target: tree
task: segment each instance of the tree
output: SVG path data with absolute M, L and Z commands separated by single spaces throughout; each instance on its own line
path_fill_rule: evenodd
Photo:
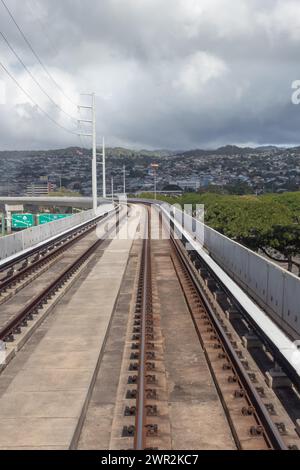
M 272 227 L 272 228 L 265 238 L 264 242 L 264 246 L 261 246 L 262 251 L 269 257 L 275 261 L 283 262 L 288 263 L 288 270 L 292 272 L 292 266 L 294 265 L 298 267 L 300 278 L 300 263 L 296 262 L 293 258 L 297 256 L 300 252 L 300 226 L 295 224 L 296 225 L 277 225 Z M 275 250 L 283 255 L 284 259 L 279 259 L 274 256 L 270 253 L 270 248 Z

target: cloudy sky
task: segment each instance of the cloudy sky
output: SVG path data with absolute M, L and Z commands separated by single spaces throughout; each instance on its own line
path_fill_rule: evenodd
M 300 143 L 300 107 L 291 103 L 292 82 L 300 78 L 300 0 L 4 0 L 50 74 L 65 94 L 49 78 L 30 50 L 0 1 L 0 46 L 0 61 L 40 107 L 63 126 L 76 132 L 76 123 L 54 105 L 53 101 L 74 118 L 78 118 L 76 103 L 87 104 L 88 98 L 79 97 L 80 93 L 95 91 L 97 98 L 97 127 L 99 142 L 104 133 L 108 144 L 139 148 L 158 148 L 185 149 L 198 147 L 209 148 L 227 144 L 276 144 L 287 145 Z M 79 145 L 80 141 L 78 137 L 61 129 L 51 122 L 0 68 L 0 149 L 35 149 Z M 9 48 L 5 37 L 41 87 L 36 84 Z M 52 103 L 44 92 L 52 98 Z

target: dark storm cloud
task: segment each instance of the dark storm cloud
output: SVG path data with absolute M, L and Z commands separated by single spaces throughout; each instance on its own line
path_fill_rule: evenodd
M 79 92 L 93 91 L 97 93 L 98 134 L 107 136 L 109 144 L 156 148 L 173 148 L 212 147 L 228 143 L 253 144 L 273 143 L 280 144 L 299 143 L 300 108 L 291 103 L 291 82 L 299 78 L 300 4 L 294 0 L 53 0 L 5 0 L 54 77 L 75 101 Z M 23 94 L 1 73 L 6 85 L 6 103 L 0 106 L 0 148 L 54 147 L 78 144 L 77 138 L 62 131 L 42 116 Z M 22 39 L 0 3 L 0 29 L 7 36 L 41 84 L 62 107 L 75 116 L 77 111 L 49 81 Z M 39 90 L 1 40 L 0 55 L 3 62 L 41 106 L 63 125 L 75 129 L 75 125 L 56 109 Z

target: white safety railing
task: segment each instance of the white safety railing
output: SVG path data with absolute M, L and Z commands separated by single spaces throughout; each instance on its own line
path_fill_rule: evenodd
M 204 224 L 194 219 L 192 225 L 192 218 L 185 214 L 184 218 L 186 230 L 194 224 L 195 229 L 193 231 L 197 239 L 203 246 L 214 260 L 263 308 L 268 313 L 274 318 L 277 323 L 281 324 L 292 334 L 296 333 L 300 335 L 300 280 L 298 277 L 236 242 L 230 239 Z M 172 212 L 176 220 L 182 224 L 183 216 L 182 211 L 176 208 Z M 186 220 L 190 218 L 190 222 L 186 227 Z

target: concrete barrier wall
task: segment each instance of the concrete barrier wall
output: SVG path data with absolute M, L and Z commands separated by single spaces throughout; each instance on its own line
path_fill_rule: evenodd
M 211 228 L 197 221 L 197 229 L 194 235 L 209 253 L 212 258 L 265 310 L 269 315 L 289 333 L 295 336 L 300 335 L 300 279 L 293 274 L 281 268 L 281 267 L 219 233 Z M 173 213 L 176 220 L 181 224 L 183 219 L 181 211 L 176 209 Z M 185 226 L 186 230 L 190 231 L 191 225 L 191 220 Z M 185 215 L 185 221 L 189 216 Z M 204 244 L 203 241 L 203 231 L 204 233 Z
M 23 251 L 64 232 L 69 229 L 88 221 L 95 217 L 94 210 L 87 210 L 89 211 L 84 211 L 65 219 L 59 220 L 46 224 L 33 227 L 11 235 L 0 238 L 0 260 L 3 260 L 20 252 Z M 109 203 L 105 204 L 102 204 L 98 207 L 97 214 L 99 216 L 113 209 L 113 205 Z

